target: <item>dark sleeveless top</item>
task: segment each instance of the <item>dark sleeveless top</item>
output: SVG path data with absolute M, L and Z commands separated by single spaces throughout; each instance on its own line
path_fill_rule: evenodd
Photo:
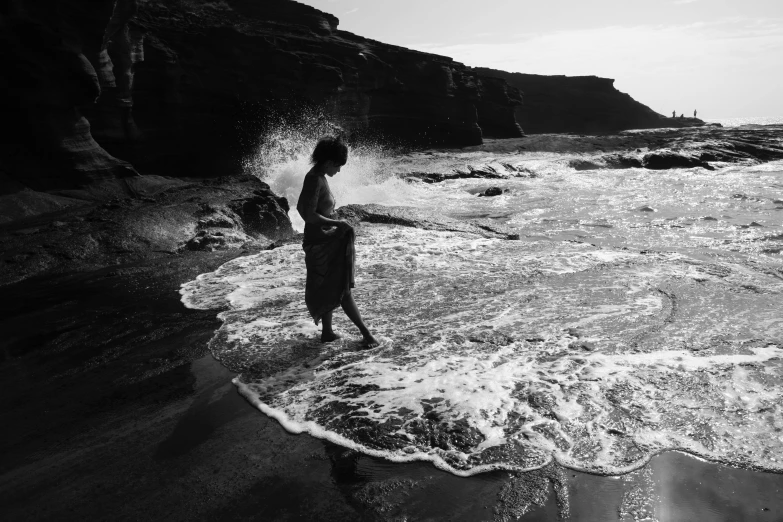
M 306 209 L 316 212 L 324 217 L 331 218 L 336 205 L 336 201 L 330 189 L 327 181 L 324 175 L 314 175 L 310 174 L 305 177 L 301 194 L 300 193 L 299 201 L 304 203 Z M 309 243 L 323 242 L 333 239 L 333 236 L 327 234 L 324 232 L 334 228 L 327 225 L 323 225 L 313 224 L 305 222 L 304 233 L 304 242 Z

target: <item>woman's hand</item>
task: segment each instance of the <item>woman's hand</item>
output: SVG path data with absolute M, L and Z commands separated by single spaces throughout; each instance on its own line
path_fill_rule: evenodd
M 338 237 L 342 237 L 350 230 L 354 230 L 350 223 L 341 219 L 334 222 L 334 227 L 331 232 Z
M 341 237 L 347 233 L 348 232 L 353 230 L 352 226 L 351 225 L 348 221 L 343 220 L 339 220 L 336 225 L 338 234 Z
M 344 230 L 345 231 L 352 230 L 352 226 L 351 225 L 348 221 L 344 220 L 338 220 L 336 226 L 340 229 Z
M 322 228 L 324 235 L 332 237 L 342 237 L 349 231 L 353 230 L 353 229 L 349 222 L 342 220 L 331 220 L 329 228 Z

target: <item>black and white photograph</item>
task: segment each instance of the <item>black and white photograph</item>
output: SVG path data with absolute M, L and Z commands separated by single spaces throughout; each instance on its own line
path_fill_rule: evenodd
M 783 3 L 779 0 L 483 0 L 1 0 L 0 5 L 0 113 L 5 124 L 0 153 L 0 521 L 508 522 L 783 522 Z

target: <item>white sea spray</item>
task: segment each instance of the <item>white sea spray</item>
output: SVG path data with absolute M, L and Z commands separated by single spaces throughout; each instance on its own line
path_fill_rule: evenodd
M 244 170 L 269 184 L 271 189 L 277 194 L 287 198 L 290 206 L 289 216 L 295 229 L 302 232 L 304 223 L 296 208 L 304 177 L 311 168 L 310 156 L 320 137 L 341 135 L 344 131 L 319 115 L 312 114 L 294 123 L 283 123 L 271 126 L 255 151 L 244 160 Z M 349 145 L 349 161 L 342 168 L 339 176 L 329 179 L 330 187 L 336 198 L 339 206 L 351 204 L 379 203 L 389 205 L 408 205 L 411 199 L 415 199 L 415 188 L 403 181 L 392 169 L 390 151 L 378 142 L 365 140 Z

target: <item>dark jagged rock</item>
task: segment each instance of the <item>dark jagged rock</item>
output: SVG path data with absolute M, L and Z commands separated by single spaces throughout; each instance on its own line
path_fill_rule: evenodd
M 107 202 L 81 200 L 81 204 L 64 208 L 55 215 L 17 219 L 0 225 L 0 286 L 40 274 L 95 270 L 104 267 L 179 256 L 193 250 L 204 251 L 268 248 L 275 240 L 282 241 L 294 235 L 287 213 L 287 201 L 274 195 L 265 184 L 252 177 L 197 182 L 166 179 L 136 187 L 136 198 L 116 198 Z M 155 181 L 155 176 L 142 176 L 136 179 Z
M 668 118 L 658 113 L 615 88 L 613 79 L 590 76 L 571 77 L 560 75 L 554 76 L 514 73 L 484 68 L 476 68 L 479 74 L 500 78 L 522 91 L 526 103 L 516 107 L 516 119 L 527 134 L 552 133 L 603 133 L 634 129 L 702 126 L 704 122 L 695 118 Z
M 699 154 L 692 152 L 680 150 L 661 149 L 645 154 L 642 160 L 643 166 L 648 169 L 661 170 L 675 168 L 684 168 L 703 167 L 711 170 L 715 170 L 706 161 L 702 160 Z
M 639 168 L 643 166 L 641 160 L 637 157 L 631 154 L 607 154 L 600 157 L 591 159 L 574 159 L 569 162 L 569 166 L 579 171 L 584 170 L 611 169 L 616 169 Z
M 770 126 L 765 128 L 739 129 L 726 129 L 711 127 L 685 134 L 674 134 L 672 139 L 666 144 L 644 155 L 642 161 L 644 167 L 652 169 L 703 167 L 711 170 L 715 168 L 710 163 L 753 163 L 770 161 L 783 158 L 783 128 L 776 126 Z
M 507 163 L 492 162 L 478 165 L 468 165 L 464 168 L 454 169 L 450 172 L 436 172 L 432 173 L 424 172 L 408 172 L 396 174 L 400 177 L 407 180 L 418 180 L 427 183 L 436 183 L 456 179 L 474 179 L 478 178 L 491 179 L 507 179 L 523 177 L 536 177 L 535 173 L 529 171 L 524 165 Z
M 503 194 L 503 189 L 499 187 L 491 187 L 478 194 L 479 197 L 491 197 L 498 196 Z

